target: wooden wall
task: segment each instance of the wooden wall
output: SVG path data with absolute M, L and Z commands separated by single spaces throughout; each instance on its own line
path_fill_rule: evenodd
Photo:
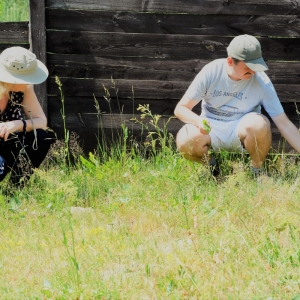
M 98 118 L 95 103 L 95 97 L 100 105 L 102 122 L 105 134 L 110 135 L 124 123 L 137 138 L 141 135 L 141 128 L 133 123 L 131 118 L 140 114 L 137 110 L 138 104 L 149 104 L 153 114 L 163 115 L 163 120 L 167 120 L 173 113 L 175 106 L 193 79 L 205 64 L 214 59 L 226 57 L 226 48 L 234 36 L 246 33 L 257 36 L 262 45 L 264 59 L 268 62 L 269 68 L 268 74 L 274 84 L 278 94 L 288 115 L 295 124 L 300 127 L 296 106 L 299 101 L 300 87 L 300 25 L 298 17 L 300 10 L 299 0 L 173 0 L 125 0 L 121 1 L 103 0 L 45 0 L 45 13 L 47 64 L 50 74 L 47 84 L 47 101 L 49 124 L 62 138 L 63 126 L 60 112 L 61 106 L 59 91 L 54 77 L 58 75 L 63 84 L 68 130 L 78 132 L 85 148 L 91 150 L 97 146 Z M 173 119 L 168 126 L 169 131 L 175 135 L 182 125 L 179 120 Z M 281 136 L 273 125 L 273 145 L 276 150 Z M 111 100 L 107 101 L 104 97 L 104 86 L 110 91 Z M 200 114 L 200 104 L 194 110 Z M 29 0 L 34 3 L 39 0 Z
M 1 52 L 8 47 L 15 46 L 20 46 L 24 47 L 28 49 L 29 47 L 29 31 L 28 22 L 0 22 L 0 52 Z
M 273 82 L 286 111 L 294 123 L 299 127 L 299 118 L 294 105 L 299 101 L 300 87 L 300 41 L 299 37 L 300 27 L 298 16 L 300 9 L 298 1 L 284 0 L 262 0 L 258 1 L 242 0 L 187 0 L 127 0 L 122 1 L 100 0 L 46 0 L 47 53 L 47 61 L 51 76 L 48 82 L 48 102 L 50 123 L 57 131 L 61 131 L 62 123 L 59 111 L 61 105 L 58 99 L 58 89 L 54 80 L 55 75 L 59 76 L 63 84 L 66 106 L 68 128 L 79 133 L 86 147 L 91 148 L 95 146 L 95 133 L 98 125 L 94 97 L 99 101 L 105 130 L 108 134 L 114 126 L 123 122 L 138 136 L 141 129 L 132 125 L 132 114 L 140 114 L 136 109 L 139 104 L 149 104 L 152 113 L 163 115 L 166 120 L 172 114 L 175 106 L 193 79 L 205 64 L 216 58 L 226 57 L 226 47 L 234 36 L 245 33 L 257 36 L 262 45 L 263 55 L 269 66 L 268 74 Z M 167 128 L 175 135 L 182 123 L 174 118 Z M 105 99 L 103 86 L 109 89 L 112 98 L 110 104 Z M 277 147 L 280 136 L 274 126 L 274 147 Z M 196 106 L 195 111 L 200 112 L 200 106 Z M 114 83 L 118 93 L 118 100 L 115 92 Z

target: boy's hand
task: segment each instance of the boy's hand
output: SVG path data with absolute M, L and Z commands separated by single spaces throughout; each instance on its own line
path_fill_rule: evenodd
M 207 119 L 203 119 L 202 122 L 201 126 L 200 127 L 200 132 L 203 134 L 207 134 L 205 135 L 209 134 L 209 133 L 211 130 L 210 124 L 208 120 Z

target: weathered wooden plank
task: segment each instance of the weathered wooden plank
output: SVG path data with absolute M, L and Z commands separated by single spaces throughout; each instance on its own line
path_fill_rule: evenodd
M 103 97 L 64 97 L 65 104 L 64 102 L 65 110 L 66 114 L 73 114 L 77 115 L 80 124 L 80 114 L 83 113 L 97 113 L 98 110 L 101 114 L 125 114 L 138 115 L 142 113 L 136 109 L 141 105 L 149 105 L 149 110 L 150 108 L 152 114 L 165 115 L 173 115 L 175 106 L 178 102 L 178 99 L 163 99 L 165 100 L 157 99 L 138 99 L 138 101 L 134 101 L 133 99 L 119 98 L 121 99 L 112 98 L 109 102 Z M 60 112 L 61 106 L 61 101 L 60 97 L 56 96 L 48 96 L 49 106 L 50 104 L 53 111 Z M 200 113 L 200 105 L 193 111 Z M 95 105 L 99 105 L 99 109 L 97 109 Z
M 67 129 L 72 132 L 76 132 L 80 136 L 80 141 L 84 144 L 84 148 L 91 150 L 96 149 L 99 141 L 104 134 L 109 139 L 110 139 L 122 136 L 121 124 L 125 125 L 129 130 L 129 137 L 133 136 L 137 140 L 143 141 L 147 133 L 147 129 L 153 130 L 152 126 L 149 122 L 149 117 L 142 121 L 143 125 L 139 122 L 134 121 L 132 114 L 104 114 L 100 115 L 94 114 L 88 114 L 82 113 L 80 117 L 82 121 L 79 123 L 77 114 L 68 113 L 66 119 Z M 59 112 L 54 109 L 49 110 L 51 113 L 49 118 L 50 122 L 49 124 L 51 128 L 55 130 L 59 139 L 63 138 L 63 123 Z M 176 118 L 162 117 L 159 123 L 160 128 L 163 129 L 165 123 L 168 132 L 175 136 L 178 131 L 184 124 Z M 288 143 L 282 144 L 283 141 L 274 123 L 272 123 L 272 133 L 273 137 L 272 146 L 275 150 L 288 152 L 293 149 Z M 294 104 L 284 104 L 285 111 L 290 112 L 289 117 L 298 128 L 299 126 L 299 117 L 292 105 Z M 140 121 L 140 116 L 136 115 L 136 119 Z
M 66 114 L 72 114 L 77 116 L 80 124 L 80 114 L 93 114 L 97 113 L 104 114 L 123 114 L 137 116 L 142 113 L 137 109 L 139 105 L 149 105 L 149 108 L 152 114 L 156 114 L 164 116 L 170 116 L 174 115 L 174 109 L 179 100 L 180 99 L 156 99 L 138 99 L 138 101 L 134 101 L 131 99 L 120 99 L 112 98 L 110 102 L 101 97 L 96 98 L 100 109 L 98 113 L 95 104 L 95 97 L 65 97 L 65 110 Z M 281 102 L 286 113 L 295 125 L 300 129 L 300 101 L 298 102 Z M 56 113 L 58 118 L 61 118 L 60 109 L 61 111 L 61 99 L 57 96 L 49 96 L 49 104 L 53 113 Z M 201 114 L 201 105 L 199 103 L 193 110 L 196 114 Z M 262 109 L 263 114 L 267 115 L 267 113 Z
M 47 51 L 52 53 L 73 54 L 81 54 L 99 56 L 113 56 L 126 57 L 130 56 L 160 58 L 185 59 L 213 59 L 227 56 L 226 49 L 233 37 L 214 36 L 178 35 L 149 34 L 100 33 L 79 31 L 47 31 Z M 263 55 L 266 60 L 299 60 L 300 38 L 273 38 L 259 38 L 263 51 Z
M 29 32 L 28 23 L 29 22 L 0 22 L 0 43 L 10 43 L 14 44 L 16 43 L 20 44 L 24 43 L 28 43 Z
M 100 0 L 102 1 L 94 0 L 85 1 L 77 0 L 47 0 L 46 3 L 47 7 L 54 8 L 71 9 L 94 10 L 119 11 L 155 12 L 173 13 L 172 12 L 200 14 L 236 14 L 240 15 L 277 14 L 299 14 L 299 7 L 296 0 L 262 0 L 258 1 L 242 0 L 222 0 L 189 0 L 191 1 L 179 0 L 166 1 L 162 0 L 127 0 L 122 1 Z
M 60 78 L 63 84 L 63 91 L 65 96 L 90 97 L 94 95 L 97 97 L 103 97 L 105 94 L 103 86 L 105 86 L 112 98 L 116 97 L 116 92 L 119 98 L 124 98 L 147 99 L 180 99 L 183 95 L 191 82 L 175 81 L 138 80 L 123 80 L 119 79 L 112 82 L 111 80 L 87 79 Z M 295 84 L 273 84 L 282 103 L 283 102 L 300 102 L 300 84 Z M 58 95 L 58 89 L 53 77 L 48 80 L 48 89 L 49 95 Z
M 105 96 L 104 85 L 109 92 L 112 98 L 116 97 L 116 93 L 121 98 L 139 98 L 146 99 L 144 98 L 157 99 L 177 99 L 181 97 L 188 86 L 189 82 L 173 81 L 127 80 L 112 80 L 84 79 L 61 78 L 61 82 L 63 83 L 63 92 L 65 96 L 78 96 L 89 97 L 94 95 L 97 97 Z M 58 89 L 53 77 L 48 80 L 48 91 L 49 95 L 58 95 Z
M 24 43 L 26 44 L 21 43 L 17 43 L 18 42 L 14 43 L 0 43 L 0 52 L 1 52 L 7 48 L 15 46 L 25 47 L 23 48 L 29 49 L 30 47 L 29 43 Z
M 47 58 L 50 76 L 86 78 L 109 79 L 107 78 L 121 79 L 156 80 L 182 80 L 187 81 L 192 80 L 195 76 L 209 61 L 201 60 L 197 59 L 193 60 L 178 60 L 145 58 L 99 57 L 89 55 L 49 54 Z
M 133 138 L 137 141 L 141 141 L 144 140 L 148 133 L 148 129 L 153 131 L 153 126 L 149 122 L 149 117 L 142 121 L 138 115 L 136 120 L 140 120 L 144 125 L 138 122 L 134 121 L 131 114 L 129 115 L 122 114 L 112 115 L 82 114 L 81 119 L 85 126 L 80 126 L 78 123 L 78 119 L 76 115 L 68 114 L 66 118 L 67 129 L 71 132 L 75 132 L 79 135 L 81 143 L 84 143 L 84 148 L 93 150 L 97 148 L 98 141 L 101 141 L 104 135 L 109 140 L 120 138 L 120 140 L 123 140 L 123 134 L 121 126 L 123 125 L 128 128 L 129 141 Z M 49 125 L 57 134 L 59 139 L 63 138 L 63 125 L 60 117 L 51 110 L 51 114 L 49 118 L 50 122 Z M 159 122 L 160 128 L 164 128 L 164 123 L 168 122 L 168 131 L 175 135 L 182 123 L 178 119 L 166 117 L 162 117 Z
M 192 81 L 197 74 L 209 61 L 196 59 L 184 60 L 142 58 L 103 57 L 96 57 L 89 55 L 79 55 L 57 54 L 51 55 L 49 54 L 47 58 L 48 66 L 51 76 L 82 78 L 112 79 L 148 80 L 179 81 Z M 274 84 L 300 84 L 300 62 L 268 62 L 269 70 L 267 73 Z
M 249 34 L 257 36 L 273 36 L 275 31 L 276 36 L 299 36 L 300 32 L 300 23 L 297 15 L 272 15 L 257 16 L 241 15 L 205 15 L 183 14 L 142 13 L 122 12 L 91 11 L 81 10 L 51 9 L 46 9 L 47 29 L 66 30 L 91 31 L 104 32 L 141 33 L 176 34 L 201 35 L 223 35 L 234 36 L 240 34 Z
M 122 125 L 124 125 L 134 131 L 139 132 L 146 128 L 153 129 L 153 125 L 148 122 L 152 119 L 146 116 L 142 121 L 139 115 L 135 118 L 130 114 L 114 114 L 116 115 L 104 114 L 100 115 L 94 114 L 81 114 L 82 120 L 87 125 L 82 128 L 89 128 L 90 130 L 94 130 L 99 128 L 112 129 L 121 129 Z M 161 117 L 159 120 L 158 125 L 162 130 L 164 126 L 168 121 L 168 130 L 171 132 L 176 132 L 182 126 L 182 122 L 175 118 L 165 117 Z M 70 130 L 76 129 L 78 127 L 78 119 L 76 115 L 70 114 L 66 116 L 66 123 Z M 52 127 L 60 126 L 62 125 L 61 116 L 54 115 L 51 118 L 51 123 Z
M 45 15 L 45 0 L 29 0 L 30 14 L 30 34 L 29 38 L 30 42 L 30 48 L 32 52 L 36 55 L 38 59 L 46 65 L 46 38 Z M 33 86 L 38 99 L 46 115 L 48 114 L 47 101 L 47 86 L 46 82 Z
M 116 145 L 116 140 L 121 140 L 119 139 L 124 138 L 124 134 L 122 133 L 121 129 L 109 129 L 101 128 L 99 132 L 97 131 L 83 128 L 79 128 L 69 127 L 69 131 L 71 135 L 74 133 L 79 137 L 78 141 L 80 145 L 86 154 L 90 152 L 94 153 L 95 151 L 100 150 L 99 145 L 103 151 L 109 151 L 111 145 Z M 138 144 L 142 145 L 146 139 L 146 135 L 145 131 L 143 132 L 133 132 L 133 134 L 129 128 L 129 136 L 127 140 L 127 149 L 130 150 L 132 145 L 136 146 Z M 63 127 L 56 127 L 55 131 L 60 140 L 63 140 Z M 123 140 L 122 143 L 123 146 Z
M 300 102 L 300 94 L 299 85 L 289 84 L 291 85 L 281 84 L 274 84 L 274 86 L 277 92 L 279 98 L 282 103 L 285 102 Z

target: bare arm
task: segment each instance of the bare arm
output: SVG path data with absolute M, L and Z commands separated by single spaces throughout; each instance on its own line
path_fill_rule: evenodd
M 35 128 L 36 129 L 46 129 L 47 123 L 47 119 L 45 115 L 37 98 L 32 85 L 27 85 L 24 92 L 24 98 L 22 104 L 24 112 L 27 118 L 26 123 L 27 131 L 31 131 Z M 20 120 L 16 120 L 7 122 L 0 124 L 0 137 L 6 140 L 10 133 L 18 132 L 23 130 L 23 122 Z
M 296 151 L 300 152 L 300 133 L 297 127 L 290 121 L 285 113 L 284 113 L 272 118 L 279 131 L 281 134 L 287 141 Z
M 27 118 L 26 122 L 27 126 L 27 131 L 31 131 L 35 128 L 36 129 L 46 129 L 47 125 L 47 119 L 39 102 L 35 93 L 32 85 L 28 85 L 26 88 L 24 95 L 23 105 L 23 109 L 25 114 Z
M 199 101 L 192 100 L 188 98 L 188 97 L 184 95 L 182 99 L 180 100 L 175 108 L 175 109 L 174 113 L 177 118 L 183 122 L 186 123 L 194 124 L 196 126 L 200 128 L 202 128 L 199 116 L 195 113 L 192 110 L 195 105 L 199 103 Z

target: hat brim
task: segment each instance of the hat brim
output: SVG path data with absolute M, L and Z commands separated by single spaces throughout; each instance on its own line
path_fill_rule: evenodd
M 260 72 L 267 71 L 269 69 L 262 57 L 259 58 L 259 59 L 248 61 L 244 61 L 245 64 L 252 70 L 256 72 Z
M 26 74 L 27 75 L 14 73 L 8 72 L 0 63 L 0 81 L 8 83 L 17 84 L 39 84 L 43 82 L 47 79 L 49 73 L 47 68 L 41 61 L 37 60 L 37 68 L 34 72 Z

